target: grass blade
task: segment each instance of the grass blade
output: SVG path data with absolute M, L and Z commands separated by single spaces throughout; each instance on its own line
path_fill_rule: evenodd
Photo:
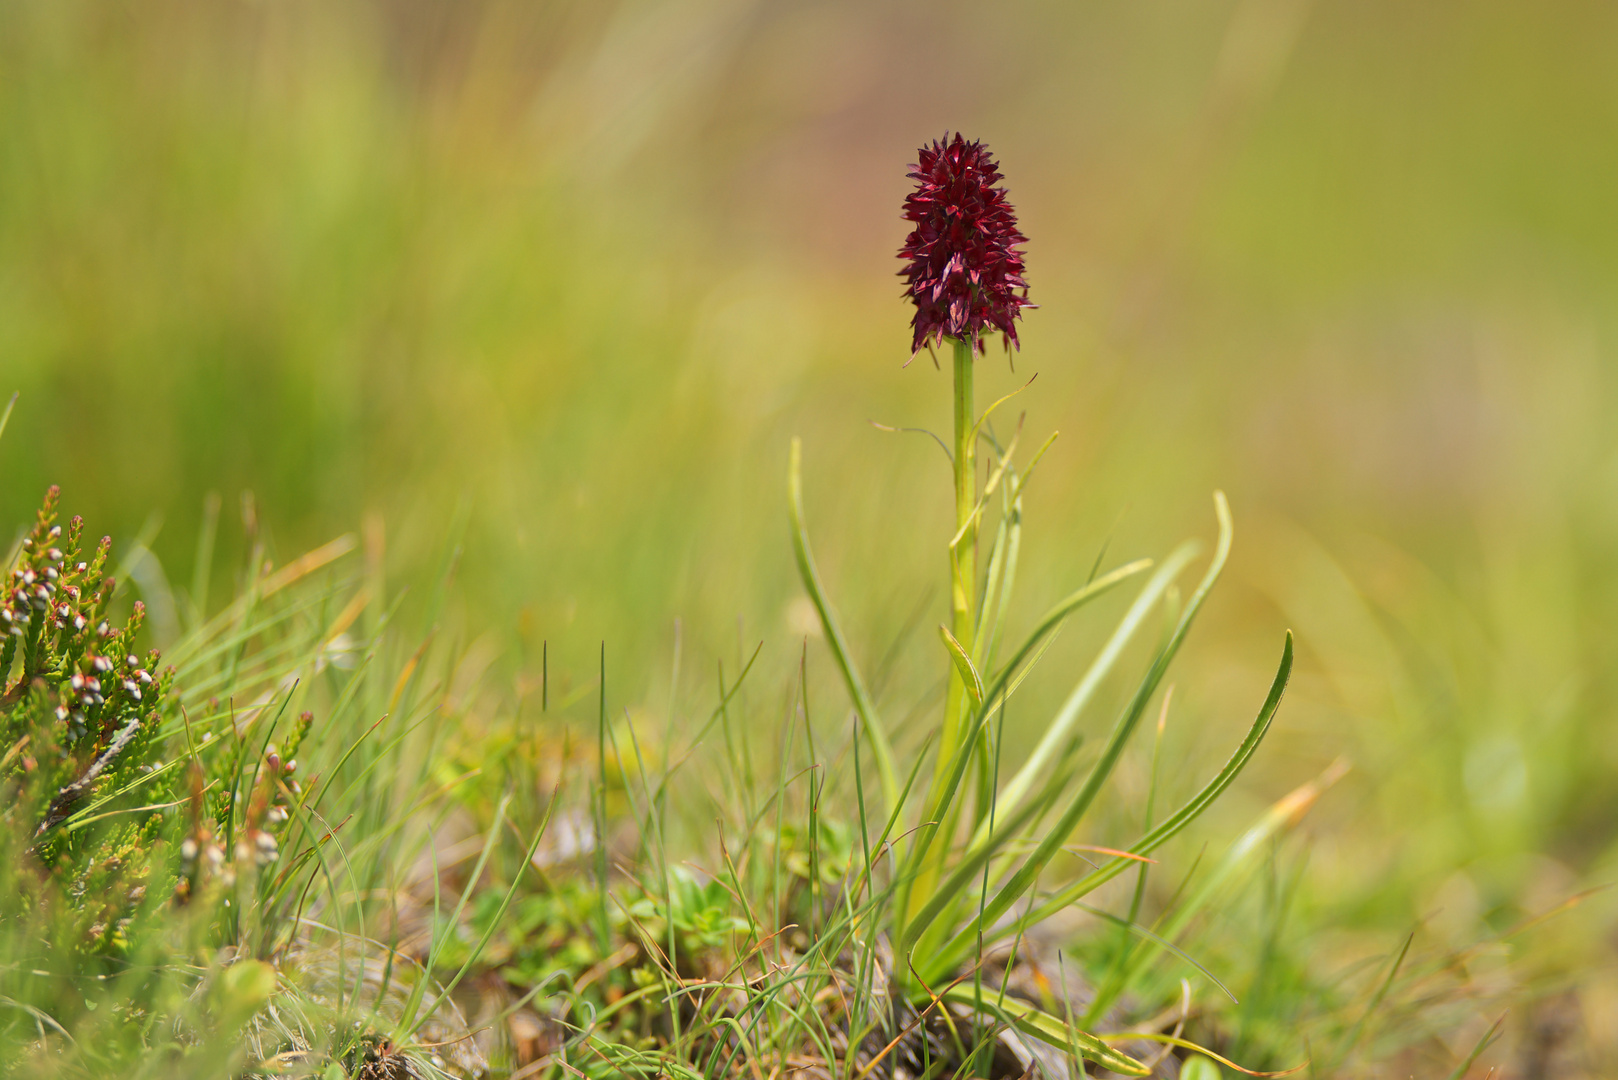
M 16 403 L 21 392 L 14 392 L 11 396 L 4 411 L 0 416 L 0 437 L 3 437 L 5 431 L 8 425 Z
M 1407 956 L 1415 935 L 1413 931 L 1407 936 L 1386 976 L 1373 995 L 1365 1010 L 1345 1037 L 1343 1046 L 1338 1055 L 1338 1061 L 1345 1061 L 1358 1044 L 1371 1018 L 1381 1005 L 1392 986 Z
M 1474 1046 L 1468 1055 L 1449 1076 L 1447 1080 L 1463 1080 L 1475 1062 L 1501 1035 L 1505 1016 L 1503 1015 L 1495 1021 Z

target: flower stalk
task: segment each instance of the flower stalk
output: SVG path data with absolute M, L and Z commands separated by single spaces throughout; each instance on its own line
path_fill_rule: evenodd
M 975 342 L 968 338 L 950 338 L 953 349 L 953 441 L 952 462 L 955 505 L 955 530 L 948 546 L 951 611 L 950 632 L 965 658 L 974 655 L 976 640 L 978 482 L 976 460 L 977 420 L 974 401 Z M 960 665 L 950 660 L 944 713 L 931 789 L 934 798 L 946 789 L 955 759 L 967 735 L 966 728 L 973 716 L 972 699 Z M 931 846 L 931 857 L 920 867 L 916 884 L 909 892 L 904 912 L 908 921 L 927 900 L 944 872 L 952 838 L 959 827 L 962 800 L 954 799 L 944 809 L 939 831 L 944 842 Z M 988 770 L 986 731 L 972 751 L 978 786 L 978 807 L 987 807 L 992 780 Z
M 976 456 L 976 419 L 974 407 L 974 345 L 969 339 L 953 338 L 953 460 L 955 511 L 955 530 L 949 549 L 951 613 L 951 632 L 969 657 L 975 649 L 975 620 L 977 541 L 976 515 L 978 498 Z M 954 664 L 950 665 L 944 722 L 935 772 L 935 784 L 941 781 L 951 758 L 961 744 L 967 697 L 966 681 Z
M 943 874 L 965 802 L 950 794 L 957 763 L 964 754 L 970 757 L 972 784 L 976 792 L 975 827 L 986 814 L 993 788 L 986 729 L 975 735 L 968 731 L 977 712 L 968 679 L 976 681 L 970 658 L 978 655 L 978 521 L 981 510 L 976 446 L 980 421 L 974 407 L 974 365 L 987 333 L 1000 332 L 1008 350 L 1017 345 L 1016 324 L 1028 303 L 1020 232 L 997 165 L 984 144 L 955 135 L 921 148 L 909 176 L 918 183 L 904 203 L 904 218 L 914 226 L 900 252 L 906 297 L 914 304 L 912 353 L 949 341 L 953 355 L 953 489 L 956 519 L 948 548 L 950 611 L 947 647 L 952 654 L 929 801 L 939 812 L 939 819 L 917 843 L 928 855 L 918 859 L 917 874 L 901 907 L 909 918 Z

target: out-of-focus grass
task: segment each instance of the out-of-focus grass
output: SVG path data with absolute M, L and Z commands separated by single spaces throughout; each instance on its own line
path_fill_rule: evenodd
M 1609 62 L 1618 20 L 1607 6 L 1256 1 L 1200 5 L 829 3 L 787 6 L 732 0 L 602 3 L 19 3 L 0 6 L 0 388 L 24 394 L 5 445 L 0 519 L 20 523 L 48 481 L 124 535 L 163 524 L 151 546 L 184 581 L 206 492 L 249 489 L 288 554 L 377 512 L 398 570 L 413 572 L 467 514 L 462 589 L 497 647 L 549 640 L 553 675 L 586 679 L 600 639 L 636 698 L 665 695 L 673 618 L 682 617 L 685 655 L 705 657 L 763 637 L 783 662 L 807 626 L 794 582 L 781 487 L 788 434 L 804 434 L 810 516 L 839 522 L 816 541 L 856 646 L 876 658 L 928 593 L 944 560 L 909 523 L 948 519 L 946 471 L 930 440 L 875 432 L 864 420 L 944 426 L 946 380 L 925 359 L 900 371 L 907 336 L 894 271 L 904 164 L 919 141 L 955 126 L 992 143 L 1028 232 L 1034 300 L 1015 377 L 996 358 L 984 372 L 987 396 L 1041 373 L 1024 399 L 1032 429 L 1064 431 L 1029 498 L 1036 531 L 1024 575 L 1055 590 L 1081 579 L 1109 535 L 1114 554 L 1155 553 L 1202 521 L 1209 487 L 1229 490 L 1239 525 L 1232 580 L 1193 642 L 1169 751 L 1193 760 L 1231 742 L 1281 624 L 1299 632 L 1299 680 L 1232 823 L 1345 753 L 1357 769 L 1318 809 L 1310 888 L 1343 928 L 1387 939 L 1418 919 L 1459 944 L 1616 872 L 1618 445 L 1611 294 L 1618 281 L 1618 74 Z M 912 701 L 944 663 L 928 635 L 914 637 L 888 693 Z M 1584 1006 L 1596 1042 L 1617 1045 L 1618 986 L 1586 979 Z M 1565 931 L 1586 954 L 1612 902 L 1596 900 Z M 81 449 L 42 456 L 43 432 L 67 428 Z

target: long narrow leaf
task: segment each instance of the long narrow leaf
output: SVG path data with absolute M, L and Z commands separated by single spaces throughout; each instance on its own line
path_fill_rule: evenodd
M 1348 766 L 1345 760 L 1339 759 L 1320 775 L 1295 789 L 1268 808 L 1255 824 L 1238 838 L 1185 902 L 1173 906 L 1172 913 L 1160 925 L 1161 939 L 1176 939 L 1218 895 L 1225 884 L 1248 867 L 1276 836 L 1293 827 L 1309 810 L 1323 793 L 1346 773 Z M 1149 949 L 1144 949 L 1128 960 L 1114 991 L 1121 992 L 1150 967 L 1158 954 Z
M 1002 1000 L 979 1000 L 971 987 L 959 986 L 943 991 L 942 998 L 947 1002 L 985 1011 L 1010 1024 L 1020 1031 L 1054 1047 L 1075 1049 L 1085 1058 L 1114 1072 L 1131 1076 L 1147 1076 L 1150 1071 L 1144 1064 L 1109 1046 L 1093 1035 L 1079 1030 L 1019 999 L 1007 996 Z
M 1009 809 L 1016 807 L 1056 752 L 1069 740 L 1072 727 L 1150 611 L 1160 600 L 1164 592 L 1196 553 L 1196 543 L 1190 542 L 1180 546 L 1151 577 L 1110 638 L 1051 722 L 1041 740 L 1023 766 L 999 794 L 999 806 Z M 974 838 L 974 843 L 982 842 L 979 836 Z
M 945 953 L 952 956 L 963 941 L 974 939 L 981 930 L 993 924 L 1026 894 L 1090 807 L 1121 756 L 1122 752 L 1227 560 L 1233 531 L 1229 509 L 1222 493 L 1216 492 L 1214 498 L 1221 533 L 1210 565 L 1172 633 L 1127 706 L 1082 789 L 1030 857 L 1011 876 L 981 914 L 959 933 Z M 906 930 L 906 940 L 914 940 L 938 913 L 924 910 Z M 1290 669 L 1290 634 L 1286 654 L 1286 667 Z M 931 966 L 936 958 L 928 957 L 929 971 L 939 970 Z M 941 956 L 935 962 L 948 963 Z
M 1223 793 L 1247 764 L 1269 729 L 1289 681 L 1293 659 L 1293 639 L 1290 630 L 1286 637 L 1282 659 L 1266 700 L 1243 742 L 1221 770 L 1202 790 L 1162 824 L 1127 849 L 1134 855 L 1147 855 L 1184 829 Z M 1136 864 L 1131 859 L 1115 858 L 1111 862 L 1054 894 L 1014 921 L 1014 925 L 1031 925 L 1050 916 Z M 969 942 L 959 935 L 946 952 L 950 955 Z M 996 928 L 994 936 L 999 937 L 1013 930 Z
M 917 830 L 916 839 L 906 858 L 903 879 L 922 866 L 943 818 L 943 811 L 951 805 L 965 772 L 971 751 L 997 703 L 997 699 L 1022 661 L 1074 611 L 1150 565 L 1149 560 L 1139 560 L 1103 576 L 1071 594 L 1048 612 L 986 692 L 984 706 L 977 711 L 973 726 L 951 760 L 945 781 L 932 796 L 924 815 L 924 824 Z M 953 896 L 935 893 L 928 906 L 929 913 L 925 921 L 911 920 L 917 933 L 935 918 L 939 910 L 953 901 Z M 908 927 L 899 944 L 906 947 L 914 938 Z
M 794 549 L 801 579 L 817 611 L 827 640 L 873 751 L 885 800 L 890 811 L 897 805 L 898 783 L 891 747 L 872 699 L 854 663 L 844 637 L 829 603 L 810 549 L 803 514 L 801 484 L 801 440 L 795 437 L 791 444 L 789 464 L 789 503 Z
M 1009 490 L 1002 492 L 1003 512 L 991 552 L 990 567 L 976 623 L 985 631 L 979 633 L 975 644 L 977 652 L 975 660 L 980 669 L 992 667 L 1010 606 L 1020 552 L 1022 506 L 1020 497 L 1012 498 Z M 994 602 L 993 618 L 989 619 L 991 598 Z

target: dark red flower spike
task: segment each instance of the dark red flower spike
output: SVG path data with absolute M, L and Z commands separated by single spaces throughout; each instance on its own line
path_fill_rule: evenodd
M 995 161 L 981 142 L 968 142 L 958 133 L 919 150 L 919 160 L 908 175 L 917 181 L 917 189 L 905 200 L 903 217 L 915 225 L 898 256 L 907 262 L 900 274 L 908 283 L 904 296 L 915 303 L 913 353 L 949 337 L 972 342 L 981 353 L 983 333 L 999 329 L 1008 348 L 1018 345 L 1015 323 L 1023 307 L 1029 307 L 1021 245 L 1026 243 L 1004 189 L 995 185 L 1002 178 Z

